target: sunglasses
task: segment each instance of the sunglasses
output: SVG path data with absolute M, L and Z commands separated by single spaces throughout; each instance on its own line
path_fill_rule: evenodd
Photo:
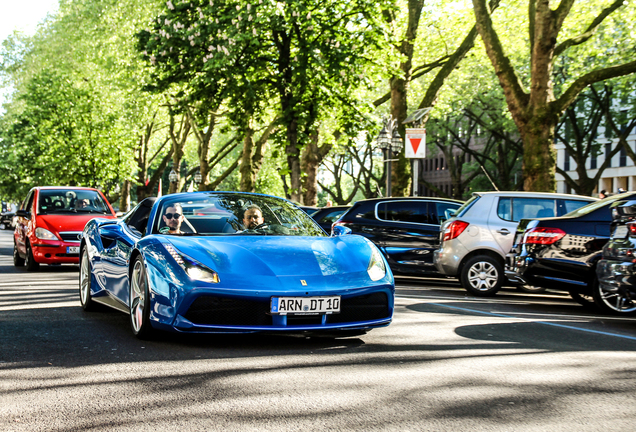
M 168 219 L 172 219 L 174 217 L 176 219 L 180 218 L 183 215 L 179 213 L 166 213 L 164 216 Z

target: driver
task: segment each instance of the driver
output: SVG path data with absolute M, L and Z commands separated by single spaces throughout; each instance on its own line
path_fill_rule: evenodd
M 166 226 L 159 231 L 164 234 L 180 234 L 184 233 L 180 229 L 181 225 L 183 221 L 183 211 L 182 206 L 178 203 L 171 205 L 165 209 L 165 211 L 162 217 Z
M 252 204 L 247 207 L 244 213 L 243 220 L 243 224 L 246 229 L 253 229 L 260 225 L 264 223 L 264 219 L 263 217 L 261 208 L 256 204 Z
M 75 203 L 75 209 L 86 209 L 90 204 L 90 203 L 89 199 L 83 198 L 78 198 Z

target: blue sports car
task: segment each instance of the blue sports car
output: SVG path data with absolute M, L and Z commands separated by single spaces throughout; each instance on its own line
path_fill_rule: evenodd
M 289 201 L 268 195 L 232 192 L 194 192 L 145 199 L 119 220 L 93 219 L 84 228 L 80 249 L 80 302 L 85 311 L 93 310 L 98 302 L 129 314 L 133 333 L 140 338 L 148 338 L 158 330 L 194 333 L 221 333 L 280 332 L 342 336 L 361 335 L 374 328 L 388 325 L 392 319 L 394 304 L 394 280 L 385 258 L 372 242 L 341 227 L 331 238 L 303 211 Z

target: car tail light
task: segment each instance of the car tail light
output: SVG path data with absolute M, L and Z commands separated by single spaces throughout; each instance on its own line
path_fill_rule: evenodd
M 528 244 L 533 244 L 550 245 L 558 241 L 563 238 L 566 234 L 563 230 L 556 228 L 552 228 L 536 227 L 538 228 L 533 228 L 525 232 L 524 237 L 523 243 Z
M 468 227 L 469 223 L 460 220 L 456 220 L 451 223 L 445 228 L 444 233 L 443 241 L 451 240 L 457 237 Z
M 629 233 L 630 237 L 636 237 L 636 224 L 632 223 L 628 224 L 627 225 L 629 229 Z

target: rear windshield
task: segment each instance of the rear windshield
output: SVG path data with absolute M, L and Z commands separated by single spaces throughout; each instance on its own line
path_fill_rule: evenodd
M 475 194 L 458 209 L 453 216 L 460 217 L 464 215 L 481 197 L 480 196 Z
M 579 217 L 590 213 L 598 209 L 603 207 L 608 206 L 612 203 L 624 199 L 631 198 L 635 195 L 632 191 L 627 193 L 619 194 L 611 196 L 584 206 L 564 215 L 568 217 Z

